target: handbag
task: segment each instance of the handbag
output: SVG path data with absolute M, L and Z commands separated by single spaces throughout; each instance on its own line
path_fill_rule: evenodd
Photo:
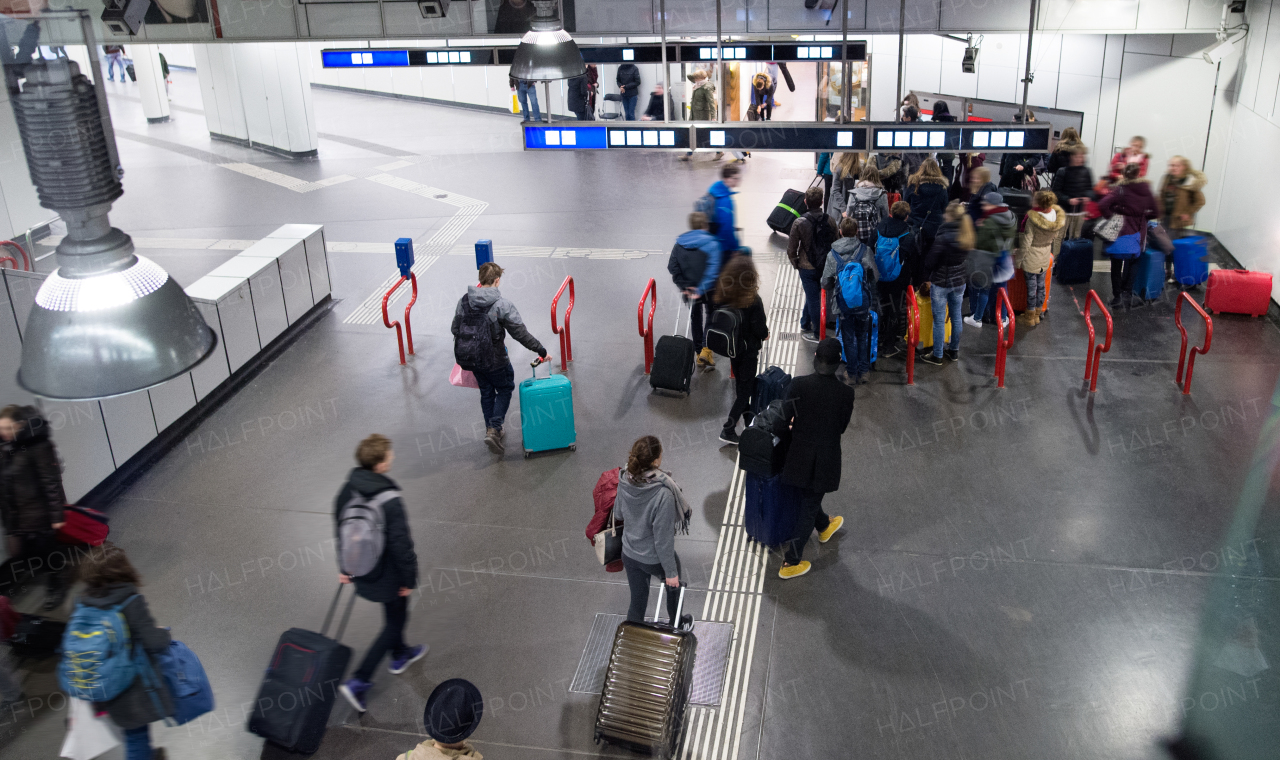
M 973 249 L 968 252 L 965 263 L 967 284 L 976 289 L 981 290 L 990 287 L 994 280 L 993 276 L 995 269 L 997 256 L 989 251 L 978 249 Z
M 108 517 L 104 513 L 91 508 L 68 504 L 64 509 L 64 525 L 56 533 L 56 539 L 61 543 L 71 545 L 88 545 L 92 547 L 101 546 L 109 535 Z
M 450 373 L 450 382 L 452 386 L 479 389 L 478 382 L 475 377 L 473 372 L 462 369 L 456 362 Z
M 615 512 L 611 508 L 609 527 L 597 533 L 593 540 L 595 551 L 600 564 L 605 565 L 615 562 L 620 562 L 622 558 L 622 528 L 616 522 Z
M 1113 242 L 1119 237 L 1124 221 L 1123 215 L 1119 214 L 1115 214 L 1110 217 L 1098 223 L 1094 229 L 1094 234 L 1108 241 Z
M 98 718 L 91 703 L 83 700 L 71 698 L 68 718 L 68 730 L 60 751 L 60 757 L 76 760 L 91 760 L 121 745 L 121 737 L 118 729 L 110 720 Z
M 759 120 L 758 105 L 753 103 L 754 104 L 749 105 L 746 112 L 747 121 L 755 121 Z

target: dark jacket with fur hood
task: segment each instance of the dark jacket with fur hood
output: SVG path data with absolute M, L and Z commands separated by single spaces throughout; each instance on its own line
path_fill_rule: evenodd
M 903 198 L 911 205 L 910 220 L 929 235 L 934 235 L 943 222 L 945 211 L 949 202 L 948 185 L 945 178 L 924 179 L 914 187 L 908 182 Z
M 64 521 L 63 513 L 66 500 L 62 483 L 61 468 L 55 446 L 49 438 L 48 424 L 41 416 L 33 415 L 22 422 L 14 441 L 5 444 L 0 450 L 0 519 L 7 534 L 37 534 L 51 532 L 53 524 Z

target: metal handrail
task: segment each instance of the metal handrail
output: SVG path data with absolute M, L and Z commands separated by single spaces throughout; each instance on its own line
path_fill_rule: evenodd
M 1006 363 L 1008 350 L 1015 344 L 1015 314 L 1009 298 L 1007 288 L 998 288 L 995 315 L 997 331 L 997 349 L 995 367 L 993 375 L 998 380 L 997 388 L 1004 389 Z M 1008 339 L 1005 338 L 1005 324 L 1007 318 L 1008 324 Z
M 1090 382 L 1090 392 L 1096 392 L 1101 354 L 1109 351 L 1111 346 L 1113 331 L 1113 323 L 1112 316 L 1095 291 L 1091 289 L 1086 299 L 1084 313 L 1089 339 L 1089 347 L 1086 359 L 1086 370 L 1084 379 Z M 1095 302 L 1106 321 L 1106 337 L 1105 344 L 1096 344 L 1095 330 L 1091 321 L 1091 306 Z
M 652 366 L 654 350 L 653 345 L 653 319 L 657 304 L 656 283 L 654 279 L 650 278 L 643 293 L 637 308 L 638 331 L 640 336 L 644 339 L 644 373 L 649 374 Z M 645 302 L 649 299 L 652 295 L 652 301 L 649 309 L 647 331 L 643 314 Z
M 572 275 L 566 277 L 551 304 L 551 325 L 553 334 L 559 335 L 560 341 L 561 363 L 562 372 L 566 371 L 568 362 L 573 360 L 572 353 L 570 320 L 575 301 L 574 282 Z M 563 328 L 557 326 L 557 314 L 558 302 L 567 285 L 569 289 L 569 301 L 565 314 Z
M 1211 318 L 1201 306 L 1185 292 L 1181 292 L 1175 310 L 1175 322 L 1181 334 L 1181 345 L 1175 382 L 1182 385 L 1182 391 L 1185 396 L 1190 394 L 1190 386 L 1196 354 L 1205 354 L 1210 350 L 1213 333 L 1213 323 Z M 1188 341 L 1187 332 L 1181 321 L 1181 308 L 1184 300 L 1189 303 L 1205 319 L 1205 340 L 1203 346 L 1191 348 L 1189 359 L 1187 352 Z M 1184 360 L 1186 364 L 1186 370 L 1185 381 L 1183 376 Z
M 23 265 L 22 267 L 23 271 L 32 271 L 32 263 L 28 254 L 20 244 L 11 240 L 0 241 L 0 248 L 6 246 L 10 246 L 17 250 L 22 257 Z M 18 264 L 17 259 L 10 257 L 2 257 L 0 261 L 11 260 L 14 262 L 14 268 L 18 270 Z
M 916 348 L 920 338 L 920 315 L 914 287 L 909 284 L 906 292 L 908 317 L 907 330 L 907 352 L 906 363 L 907 385 L 914 385 L 914 372 Z
M 820 289 L 820 296 L 821 300 L 820 307 L 820 319 L 818 329 L 815 331 L 820 341 L 826 339 L 827 307 L 827 294 L 825 289 Z
M 388 302 L 393 293 L 407 280 L 411 281 L 412 296 L 405 308 L 404 315 L 404 333 L 407 333 L 408 341 L 408 355 L 414 355 L 413 342 L 410 319 L 410 309 L 415 303 L 418 296 L 418 287 L 415 273 L 410 272 L 408 277 L 402 276 L 385 294 L 382 303 L 382 313 L 385 326 L 389 328 L 394 327 L 396 331 L 401 365 L 406 363 L 404 339 L 399 321 L 390 322 L 388 312 Z

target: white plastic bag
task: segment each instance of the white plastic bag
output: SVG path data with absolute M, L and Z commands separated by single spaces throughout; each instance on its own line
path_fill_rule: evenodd
M 68 730 L 59 756 L 73 760 L 91 760 L 122 744 L 120 729 L 107 718 L 97 718 L 92 703 L 82 700 L 69 698 Z

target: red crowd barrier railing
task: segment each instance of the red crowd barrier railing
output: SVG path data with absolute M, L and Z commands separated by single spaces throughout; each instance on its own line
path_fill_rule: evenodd
M 1181 292 L 1175 310 L 1175 322 L 1181 334 L 1181 345 L 1175 382 L 1182 385 L 1182 391 L 1184 395 L 1189 395 L 1191 381 L 1196 354 L 1205 354 L 1210 350 L 1213 333 L 1213 323 L 1211 318 L 1201 306 L 1185 292 Z M 1192 347 L 1188 359 L 1188 335 L 1181 318 L 1181 310 L 1184 300 L 1198 312 L 1205 322 L 1205 338 L 1203 346 L 1197 347 Z M 1184 361 L 1186 365 L 1185 380 L 1183 375 Z
M 1112 316 L 1095 291 L 1091 289 L 1086 299 L 1084 313 L 1089 339 L 1089 347 L 1086 359 L 1086 370 L 1084 379 L 1090 382 L 1090 392 L 1096 392 L 1101 354 L 1109 351 L 1112 342 L 1113 328 Z M 1096 303 L 1106 322 L 1106 333 L 1105 344 L 1096 344 L 1095 329 L 1091 321 L 1091 306 Z
M 16 250 L 21 257 L 22 261 L 21 269 L 25 271 L 32 271 L 32 266 L 31 259 L 23 247 L 17 242 L 10 240 L 0 241 L 0 251 L 6 246 L 11 247 Z M 14 270 L 19 268 L 17 259 L 10 256 L 0 257 L 0 267 L 4 261 L 12 261 Z
M 995 368 L 993 375 L 998 380 L 997 387 L 1004 388 L 1006 364 L 1008 350 L 1015 344 L 1015 314 L 1008 296 L 1007 288 L 997 288 L 997 302 L 995 312 L 997 331 L 997 350 Z M 1005 318 L 1008 318 L 1008 336 L 1006 341 L 1005 334 Z
M 394 327 L 396 331 L 400 357 L 400 364 L 404 365 L 406 361 L 404 339 L 399 321 L 390 321 L 388 314 L 388 302 L 393 293 L 407 280 L 411 281 L 412 296 L 405 308 L 404 315 L 404 333 L 407 333 L 408 341 L 408 355 L 414 355 L 413 341 L 410 320 L 410 311 L 418 296 L 418 288 L 415 274 L 411 272 L 408 277 L 402 276 L 387 292 L 384 296 L 382 304 L 382 312 L 385 326 L 389 328 Z
M 820 317 L 819 326 L 816 332 L 817 336 L 820 341 L 826 339 L 827 311 L 827 293 L 825 289 L 820 289 L 820 296 L 821 300 L 820 305 Z
M 656 283 L 654 279 L 650 277 L 637 307 L 638 331 L 644 342 L 644 373 L 649 374 L 652 366 L 654 349 L 653 348 L 653 319 L 657 304 Z M 644 315 L 644 306 L 646 301 L 651 299 L 651 303 L 648 313 L 647 330 Z
M 920 338 L 920 315 L 914 286 L 909 285 L 906 292 L 906 307 L 908 316 L 907 329 L 907 350 L 906 363 L 907 385 L 914 385 L 914 372 L 916 348 Z
M 572 354 L 570 320 L 575 301 L 574 284 L 572 275 L 566 277 L 551 304 L 551 325 L 553 334 L 559 335 L 560 343 L 561 363 L 562 373 L 567 369 L 567 363 L 573 359 Z M 565 312 L 563 328 L 558 327 L 557 318 L 558 302 L 566 287 L 569 289 L 569 301 Z

